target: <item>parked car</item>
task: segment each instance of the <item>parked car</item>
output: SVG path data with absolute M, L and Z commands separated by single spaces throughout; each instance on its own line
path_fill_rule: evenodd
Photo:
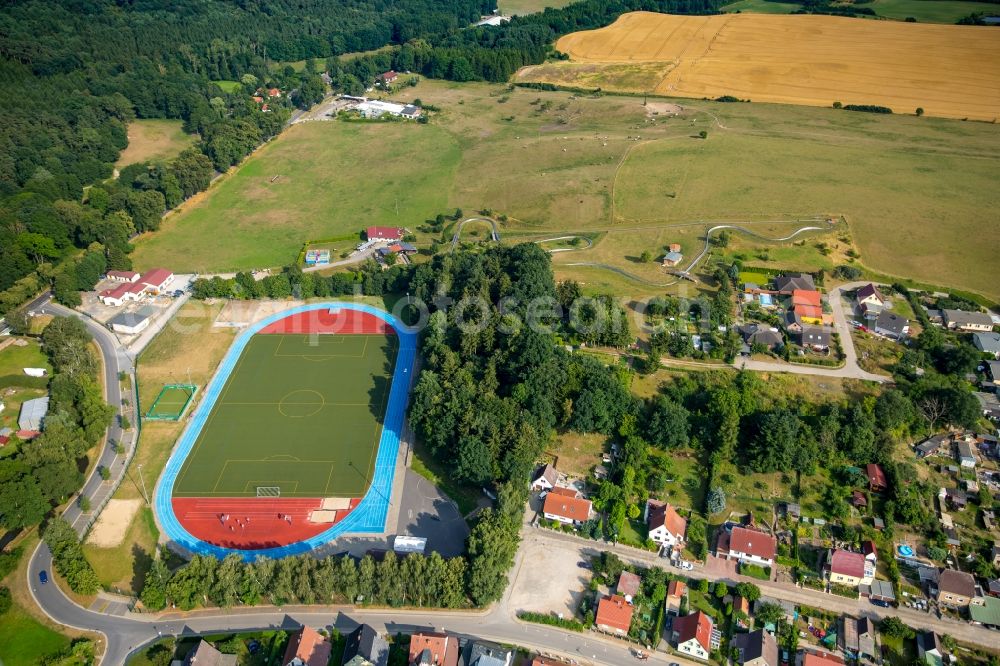
M 690 571 L 694 569 L 693 563 L 688 561 L 682 560 L 677 565 L 683 570 Z
M 582 560 L 577 563 L 579 567 L 584 569 L 588 569 L 588 570 L 592 568 L 590 563 Z
M 48 578 L 47 571 L 45 570 L 41 570 L 38 575 L 40 583 L 42 584 L 46 584 L 48 582 Z

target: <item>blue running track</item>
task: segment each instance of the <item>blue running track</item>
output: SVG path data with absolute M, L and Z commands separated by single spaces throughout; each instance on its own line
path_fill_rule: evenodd
M 204 393 L 203 397 L 170 457 L 155 490 L 154 509 L 161 528 L 170 540 L 193 553 L 221 558 L 233 552 L 249 561 L 259 556 L 278 558 L 312 551 L 347 533 L 358 534 L 382 533 L 385 528 L 408 395 L 416 356 L 417 334 L 392 315 L 380 309 L 362 304 L 335 302 L 324 302 L 295 307 L 273 315 L 249 327 L 238 336 Z M 174 513 L 171 501 L 174 484 L 185 459 L 192 449 L 220 394 L 244 349 L 254 334 L 285 317 L 304 311 L 350 309 L 369 313 L 381 319 L 394 328 L 400 343 L 372 481 L 368 491 L 356 508 L 329 529 L 311 538 L 284 546 L 257 550 L 245 550 L 220 547 L 195 538 L 181 524 Z

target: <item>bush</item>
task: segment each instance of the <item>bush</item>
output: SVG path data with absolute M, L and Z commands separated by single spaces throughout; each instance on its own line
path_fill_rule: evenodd
M 524 621 L 529 622 L 553 626 L 577 632 L 582 632 L 585 628 L 584 624 L 574 619 L 564 619 L 548 614 L 524 611 L 518 611 L 518 618 Z
M 830 592 L 839 596 L 850 598 L 858 599 L 858 589 L 835 583 L 830 583 Z
M 893 112 L 891 108 L 877 105 L 865 105 L 849 104 L 842 106 L 844 110 L 863 112 L 882 114 L 892 114 Z
M 5 587 L 0 587 L 0 615 L 5 613 L 12 607 L 12 597 L 9 588 Z

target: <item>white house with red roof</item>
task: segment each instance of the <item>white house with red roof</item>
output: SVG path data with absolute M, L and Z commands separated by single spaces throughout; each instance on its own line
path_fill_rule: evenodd
M 672 638 L 678 652 L 691 657 L 707 661 L 713 648 L 718 646 L 718 642 L 713 643 L 714 623 L 708 615 L 701 611 L 697 611 L 684 617 L 674 618 L 672 625 Z
M 592 512 L 592 506 L 590 501 L 575 496 L 575 491 L 570 495 L 559 492 L 562 488 L 555 488 L 546 496 L 543 507 L 543 514 L 546 519 L 553 520 L 566 524 L 580 525 L 590 519 Z
M 633 608 L 623 597 L 616 594 L 611 596 L 602 598 L 599 602 L 595 619 L 595 624 L 598 630 L 605 632 L 622 636 L 627 635 L 630 627 L 633 614 Z
M 161 268 L 155 268 L 134 279 L 127 280 L 112 278 L 109 272 L 108 278 L 121 282 L 118 286 L 99 292 L 99 298 L 105 305 L 119 307 L 128 301 L 137 301 L 147 294 L 157 295 L 164 292 L 169 284 L 173 279 L 174 275 L 171 271 Z M 131 274 L 122 271 L 122 275 Z
M 649 498 L 646 505 L 645 513 L 648 529 L 648 538 L 655 542 L 662 547 L 673 547 L 684 543 L 687 524 L 672 505 Z
M 719 555 L 731 559 L 735 559 L 742 563 L 748 563 L 768 567 L 773 567 L 775 560 L 777 548 L 776 540 L 773 536 L 754 529 L 737 526 L 728 535 L 728 544 L 725 543 L 725 535 L 720 538 Z

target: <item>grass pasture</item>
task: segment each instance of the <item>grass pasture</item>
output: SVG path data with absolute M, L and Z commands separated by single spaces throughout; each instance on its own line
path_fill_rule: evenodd
M 460 154 L 453 138 L 441 127 L 403 123 L 362 123 L 312 122 L 289 127 L 279 138 L 263 147 L 231 173 L 218 181 L 206 192 L 191 199 L 164 220 L 161 230 L 140 241 L 132 258 L 142 269 L 165 264 L 177 271 L 235 270 L 244 268 L 278 266 L 294 260 L 304 240 L 345 235 L 370 225 L 411 225 L 446 209 L 447 194 Z M 226 238 L 225 248 L 205 239 Z
M 954 24 L 960 19 L 974 13 L 982 12 L 988 14 L 997 12 L 996 6 L 991 3 L 960 0 L 875 0 L 871 4 L 865 5 L 875 10 L 879 16 L 900 20 L 904 20 L 908 17 L 912 17 L 921 23 L 937 23 Z
M 762 101 L 829 107 L 835 100 L 847 104 L 877 104 L 893 108 L 896 112 L 911 113 L 920 106 L 928 115 L 994 121 L 1000 113 L 1000 71 L 980 71 L 979 63 L 1000 61 L 1000 43 L 991 32 L 976 26 L 950 26 L 882 21 L 864 21 L 843 17 L 812 15 L 725 14 L 712 16 L 686 16 L 635 12 L 622 15 L 611 27 L 568 34 L 557 41 L 556 48 L 578 62 L 612 64 L 646 62 L 673 64 L 671 69 L 655 88 L 657 93 L 701 99 L 728 95 Z
M 217 80 L 212 82 L 220 88 L 223 92 L 228 93 L 233 93 L 241 88 L 241 83 L 237 81 L 227 80 Z
M 801 5 L 793 3 L 778 2 L 773 0 L 739 0 L 721 7 L 721 11 L 728 12 L 743 12 L 773 14 L 789 14 L 796 10 L 801 8 Z
M 185 133 L 182 128 L 182 122 L 178 120 L 152 119 L 138 119 L 129 124 L 127 129 L 129 144 L 121 153 L 116 163 L 117 168 L 140 162 L 166 160 L 175 157 L 187 148 L 194 144 L 196 137 Z
M 392 335 L 337 335 L 261 334 L 253 337 L 243 352 L 182 467 L 173 490 L 175 497 L 254 497 L 258 486 L 280 486 L 282 497 L 363 497 L 371 480 L 395 360 L 396 338 Z
M 514 15 L 525 15 L 540 12 L 547 8 L 561 8 L 573 3 L 576 0 L 498 0 L 497 4 L 501 14 L 509 16 Z

